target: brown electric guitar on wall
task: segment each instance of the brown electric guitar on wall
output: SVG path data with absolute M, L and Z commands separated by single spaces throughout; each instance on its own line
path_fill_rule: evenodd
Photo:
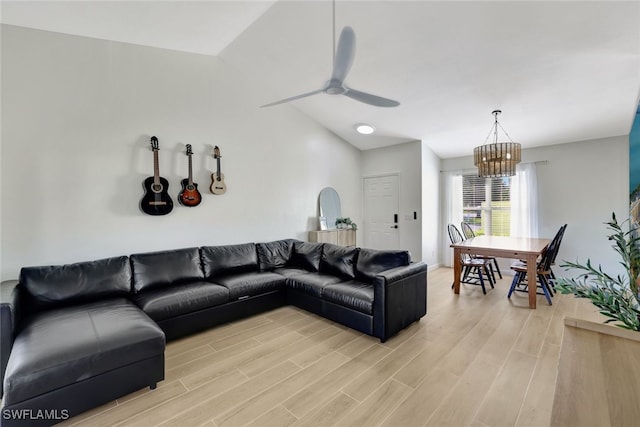
M 220 151 L 218 146 L 214 146 L 214 157 L 217 161 L 217 172 L 211 175 L 212 182 L 210 188 L 211 193 L 218 195 L 224 194 L 227 190 L 226 185 L 224 181 L 224 175 L 221 171 L 221 162 L 220 160 L 221 156 Z
M 159 148 L 158 139 L 152 135 L 150 142 L 154 160 L 154 176 L 146 178 L 143 184 L 145 193 L 140 203 L 140 207 L 143 212 L 149 215 L 165 215 L 171 212 L 173 208 L 173 202 L 168 193 L 168 189 L 169 185 L 167 180 L 159 175 L 159 167 L 158 154 Z
M 177 198 L 182 205 L 189 207 L 193 207 L 198 205 L 201 203 L 202 197 L 198 189 L 198 184 L 193 182 L 192 167 L 192 146 L 189 144 L 186 145 L 186 154 L 188 158 L 188 178 L 181 180 L 182 190 Z

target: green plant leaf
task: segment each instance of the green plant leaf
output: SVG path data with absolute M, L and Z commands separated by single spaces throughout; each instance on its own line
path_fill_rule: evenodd
M 640 296 L 638 292 L 638 278 L 640 274 L 640 236 L 636 228 L 625 232 L 618 222 L 614 212 L 612 215 L 612 220 L 606 223 L 608 229 L 613 232 L 607 238 L 615 243 L 611 246 L 621 258 L 620 263 L 627 273 L 626 278 L 619 274 L 614 277 L 604 272 L 600 263 L 596 269 L 588 258 L 584 265 L 578 261 L 574 262 L 563 261 L 562 268 L 576 270 L 580 273 L 576 278 L 557 278 L 556 283 L 556 289 L 563 294 L 574 294 L 576 297 L 590 299 L 593 304 L 600 309 L 600 313 L 609 318 L 604 323 L 617 322 L 617 326 L 631 330 L 640 331 Z

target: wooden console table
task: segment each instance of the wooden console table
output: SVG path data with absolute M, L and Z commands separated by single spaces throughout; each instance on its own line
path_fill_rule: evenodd
M 309 242 L 331 243 L 342 246 L 356 246 L 356 230 L 350 229 L 332 229 L 334 230 L 312 231 L 309 232 Z
M 640 425 L 640 332 L 629 331 L 618 327 L 572 318 L 566 318 L 558 368 L 558 374 L 551 418 L 551 427 L 620 427 Z

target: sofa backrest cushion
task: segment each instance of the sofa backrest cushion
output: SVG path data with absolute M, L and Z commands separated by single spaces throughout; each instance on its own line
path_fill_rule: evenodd
M 34 305 L 33 310 L 39 310 L 65 304 L 89 301 L 115 296 L 121 296 L 129 294 L 131 286 L 131 272 L 127 256 L 122 256 L 86 262 L 52 266 L 25 267 L 20 270 L 20 281 Z
M 146 253 L 134 254 L 130 256 L 133 278 L 133 291 L 136 293 L 146 290 L 168 286 L 173 284 L 186 283 L 204 279 L 200 261 L 200 257 L 198 248 L 186 248 L 180 249 Z
M 354 247 L 345 247 L 327 243 L 325 243 L 323 249 L 319 272 L 322 273 L 335 275 L 344 279 L 355 279 L 355 267 L 358 254 L 358 248 Z
M 397 267 L 409 265 L 411 260 L 409 251 L 395 250 L 378 250 L 361 248 L 359 252 L 356 267 L 356 277 L 360 280 L 371 282 L 378 273 Z
M 201 254 L 205 277 L 206 279 L 210 279 L 230 274 L 258 271 L 258 260 L 256 246 L 253 242 L 245 244 L 201 247 Z
M 270 271 L 279 268 L 285 267 L 290 260 L 293 250 L 294 239 L 288 239 L 284 240 L 281 240 L 264 243 L 256 243 L 257 253 L 260 271 Z
M 322 257 L 323 243 L 309 242 L 295 241 L 293 245 L 293 249 L 290 261 L 289 266 L 297 268 L 301 268 L 313 272 L 317 272 L 320 267 L 320 262 Z

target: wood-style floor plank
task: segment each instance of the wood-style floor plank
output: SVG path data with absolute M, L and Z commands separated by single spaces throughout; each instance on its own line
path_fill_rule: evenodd
M 590 303 L 565 295 L 555 295 L 551 307 L 540 295 L 537 310 L 529 310 L 526 294 L 506 298 L 510 277 L 506 276 L 484 295 L 478 286 L 462 285 L 460 295 L 454 295 L 451 289 L 453 269 L 441 268 L 428 273 L 428 315 L 385 343 L 295 307 L 288 306 L 229 323 L 168 343 L 167 347 L 165 380 L 154 390 L 141 390 L 66 421 L 63 425 L 96 426 L 243 426 L 328 426 L 339 425 L 376 426 L 457 426 L 490 427 L 503 426 L 534 427 L 550 424 L 565 315 L 601 322 L 602 317 Z M 602 385 L 619 383 L 624 377 L 624 368 L 599 376 Z M 623 362 L 633 360 L 632 355 L 621 355 Z
M 359 405 L 336 424 L 344 427 L 351 426 L 364 426 L 377 425 L 384 416 L 396 408 L 411 392 L 411 388 L 391 378 L 371 394 Z
M 333 352 L 322 359 L 306 368 L 300 370 L 272 387 L 272 388 L 260 393 L 248 400 L 242 405 L 225 412 L 213 420 L 218 427 L 227 426 L 244 425 L 275 406 L 279 405 L 282 400 L 294 395 L 300 390 L 317 379 L 331 374 L 347 363 L 349 360 L 346 356 Z M 285 407 L 290 413 L 292 412 Z
M 522 406 L 516 424 L 517 427 L 535 427 L 543 425 L 549 425 L 551 418 L 551 412 L 555 391 L 555 383 L 557 375 L 557 369 L 560 350 L 560 346 L 545 341 L 543 346 Z
M 482 398 L 493 383 L 498 373 L 500 366 L 494 363 L 488 362 L 484 360 L 479 360 L 468 366 L 456 383 L 455 387 L 448 393 L 448 398 L 439 406 L 428 420 L 426 425 L 435 427 L 444 426 L 465 426 L 470 424 L 474 419 L 476 413 L 482 404 Z M 459 402 L 466 402 L 461 406 Z
M 359 404 L 356 400 L 341 392 L 337 392 L 331 400 L 317 408 L 298 420 L 294 425 L 294 427 L 318 427 L 335 425 L 342 418 Z
M 283 406 L 298 417 L 302 417 L 312 409 L 330 398 L 332 395 L 350 382 L 372 365 L 392 351 L 387 348 L 376 343 L 331 373 L 324 376 L 312 384 L 302 389 L 293 396 L 283 402 Z
M 458 382 L 459 377 L 445 370 L 434 367 L 419 386 L 395 409 L 391 413 L 384 421 L 382 425 L 387 427 L 406 426 L 420 426 L 424 425 L 442 403 L 450 398 L 451 391 Z M 458 401 L 456 397 L 455 401 L 462 407 L 467 404 L 466 402 Z
M 538 358 L 529 354 L 514 350 L 510 354 L 498 375 L 492 385 L 488 390 L 477 417 L 478 420 L 488 425 L 514 425 L 516 421 L 534 371 Z

